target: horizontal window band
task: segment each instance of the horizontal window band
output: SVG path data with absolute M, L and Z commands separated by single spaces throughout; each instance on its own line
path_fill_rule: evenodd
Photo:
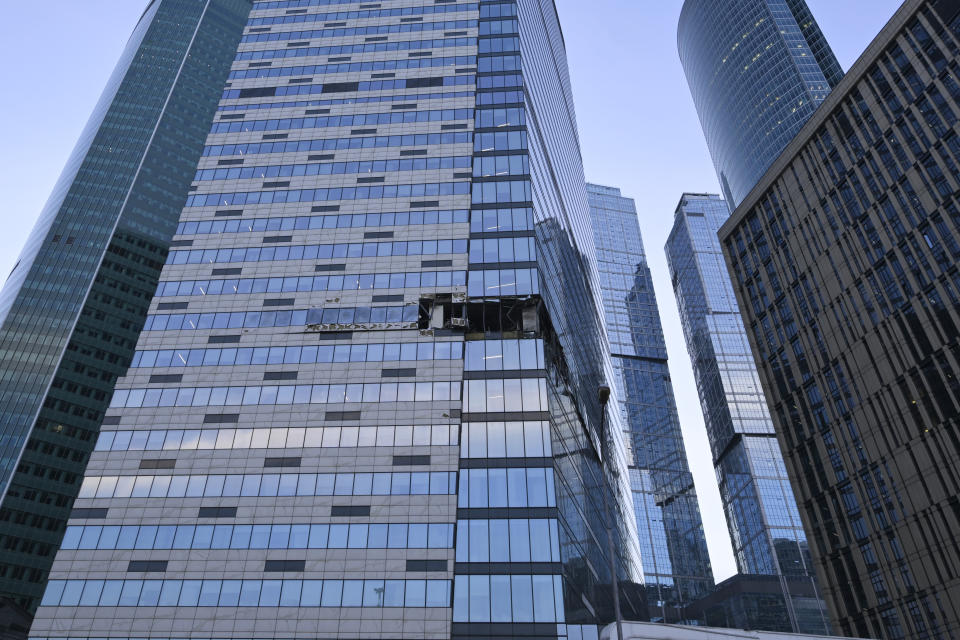
M 200 607 L 234 607 L 243 606 L 276 607 L 367 607 L 449 608 L 451 585 L 450 580 L 386 580 L 378 579 L 356 580 L 206 580 L 50 580 L 40 606 L 156 607 L 161 606 Z
M 433 183 L 397 184 L 378 186 L 333 187 L 326 188 L 268 191 L 253 191 L 195 194 L 188 196 L 185 208 L 196 208 L 200 207 L 235 204 L 255 205 L 311 202 L 322 201 L 355 201 L 389 199 L 402 199 L 421 196 L 447 196 L 466 195 L 471 193 L 471 183 L 467 181 Z M 421 206 L 439 206 L 439 200 L 434 200 L 432 205 L 421 204 Z M 494 200 L 484 200 L 478 202 L 494 202 Z M 486 183 L 495 186 L 498 183 Z
M 412 24 L 374 24 L 369 26 L 355 27 L 341 27 L 326 29 L 312 29 L 297 31 L 282 31 L 267 33 L 247 34 L 240 38 L 241 44 L 251 42 L 279 42 L 291 40 L 298 40 L 368 35 L 383 35 L 395 33 L 419 33 L 425 31 L 440 31 L 446 29 L 476 29 L 479 24 L 477 20 L 446 20 L 435 22 L 423 22 Z
M 245 262 L 262 262 L 386 257 L 393 256 L 423 256 L 453 254 L 466 254 L 468 250 L 468 238 L 451 238 L 431 240 L 341 243 L 280 246 L 240 247 L 226 247 L 173 251 L 169 253 L 165 264 L 175 265 L 190 264 L 221 264 Z M 264 245 L 292 241 L 291 236 L 275 236 L 263 240 Z M 524 254 L 529 253 L 530 239 L 522 239 L 520 243 L 515 242 L 510 247 L 513 256 L 513 245 L 521 244 Z M 388 232 L 382 235 L 365 234 L 365 239 L 376 238 L 391 238 L 394 232 Z M 434 266 L 453 266 L 449 264 Z
M 386 94 L 388 95 L 363 96 L 359 95 L 348 98 L 313 99 L 281 102 L 268 102 L 264 103 L 246 102 L 242 104 L 221 104 L 218 113 L 234 111 L 252 112 L 258 110 L 268 109 L 313 107 L 321 105 L 365 104 L 386 103 L 415 99 L 424 100 L 467 98 L 473 99 L 478 93 L 472 91 L 444 91 L 429 93 L 417 93 L 398 95 Z M 488 99 L 491 95 L 497 97 L 496 107 L 510 102 L 512 106 L 523 107 L 523 99 L 520 91 L 506 91 L 500 90 L 494 93 L 484 94 Z M 314 110 L 320 114 L 329 114 L 330 108 L 308 110 L 305 115 L 315 115 L 309 112 Z M 507 94 L 506 98 L 501 99 L 499 94 Z
M 428 78 L 392 79 L 316 84 L 282 85 L 278 86 L 237 89 L 227 88 L 221 95 L 221 99 L 258 98 L 363 92 L 386 91 L 399 89 L 465 86 L 474 85 L 475 75 L 468 76 L 445 76 Z M 387 37 L 381 38 L 368 38 L 367 41 L 385 41 Z
M 502 210 L 505 208 L 520 209 L 524 209 L 528 208 L 532 209 L 534 203 L 530 202 L 504 203 L 486 203 L 474 202 L 471 206 L 472 211 Z
M 216 497 L 274 497 L 352 495 L 451 495 L 456 489 L 456 472 L 429 472 L 418 472 L 329 473 L 313 474 L 284 473 L 270 474 L 115 476 L 85 476 L 78 498 L 127 498 L 132 497 L 153 498 Z
M 227 428 L 115 431 L 101 430 L 94 451 L 161 451 L 231 449 L 258 449 L 349 448 L 383 446 L 457 446 L 459 428 L 457 424 L 434 425 L 325 426 L 321 427 Z
M 461 379 L 450 381 L 303 385 L 212 387 L 180 387 L 116 389 L 111 400 L 110 408 L 197 407 L 216 406 L 272 406 L 277 405 L 430 402 L 461 403 Z M 464 387 L 463 404 L 474 409 L 487 407 L 495 409 L 497 413 L 478 413 L 474 411 L 473 416 L 482 416 L 483 421 L 526 420 L 544 419 L 547 407 L 546 381 L 542 378 L 535 379 L 469 380 Z M 510 417 L 519 412 L 519 417 Z
M 218 145 L 210 145 L 204 148 L 203 157 L 215 157 L 240 155 L 247 156 L 272 153 L 300 153 L 356 149 L 435 146 L 474 143 L 472 132 L 430 133 L 365 137 L 323 138 L 308 140 L 286 141 L 270 141 L 266 135 L 262 142 L 254 142 Z M 280 134 L 284 139 L 287 134 Z
M 328 55 L 353 54 L 409 50 L 429 48 L 449 48 L 470 46 L 472 39 L 458 37 L 454 38 L 421 40 L 409 40 L 395 41 L 384 44 L 352 44 L 312 47 L 292 51 L 288 49 L 270 49 L 264 50 L 242 51 L 237 54 L 236 61 L 323 56 Z M 312 21 L 326 14 L 310 14 L 307 21 Z M 272 18 L 255 18 L 252 20 L 268 20 Z M 454 35 L 465 36 L 467 32 L 462 32 Z
M 514 508 L 457 508 L 457 521 L 474 520 L 511 519 L 521 518 L 528 519 L 555 519 L 559 517 L 559 510 L 552 507 L 518 507 Z
M 195 281 L 161 281 L 155 293 L 155 297 L 242 295 L 265 293 L 301 293 L 321 291 L 353 291 L 400 288 L 447 287 L 463 286 L 467 284 L 467 272 L 463 270 L 387 273 L 301 276 L 265 278 L 218 279 Z M 292 298 L 264 300 L 264 307 L 291 305 L 296 301 Z M 269 302 L 271 300 L 283 300 L 284 302 Z
M 458 522 L 456 546 L 455 550 L 457 566 L 466 563 L 477 565 L 476 573 L 536 573 L 528 565 L 541 565 L 561 562 L 559 521 L 555 519 L 533 519 L 511 518 L 507 519 L 484 519 L 462 520 Z M 519 569 L 510 570 L 502 566 L 513 562 Z
M 331 507 L 330 517 L 369 517 L 371 508 L 369 505 L 335 505 Z
M 556 637 L 556 623 L 503 623 L 453 622 L 451 636 L 453 640 L 472 640 L 476 638 L 489 637 L 528 638 L 532 640 L 538 640 Z
M 395 455 L 392 462 L 393 466 L 429 466 L 431 463 L 431 455 Z
M 460 575 L 564 575 L 562 563 L 544 562 L 534 562 L 528 563 L 522 562 L 486 563 L 456 562 L 454 568 L 454 573 Z
M 152 525 L 73 525 L 67 527 L 62 548 L 66 550 L 135 550 L 238 549 L 449 549 L 454 547 L 454 523 L 348 523 L 296 524 L 279 523 L 258 525 L 228 524 Z M 202 518 L 230 517 L 225 515 L 203 515 Z
M 452 341 L 385 343 L 258 347 L 216 347 L 136 351 L 129 368 L 189 368 L 198 367 L 332 363 L 343 364 L 354 362 L 379 362 L 388 363 L 409 361 L 464 360 L 464 379 L 532 379 L 544 377 L 542 343 L 539 339 L 463 341 Z M 416 377 L 416 367 L 388 367 L 383 370 L 382 377 Z M 354 332 L 325 332 L 316 334 L 318 341 L 350 341 Z M 296 380 L 295 371 L 269 371 L 264 374 L 266 380 Z M 213 342 L 238 343 L 239 337 L 226 336 Z M 476 371 L 486 366 L 490 371 Z M 511 367 L 526 367 L 518 370 Z
M 419 306 L 415 303 L 403 305 L 388 305 L 349 307 L 336 306 L 321 308 L 268 311 L 219 312 L 188 314 L 149 314 L 143 331 L 159 331 L 168 330 L 187 331 L 217 329 L 258 328 L 315 325 L 319 327 L 328 324 L 385 324 L 384 328 L 415 328 L 419 318 Z M 334 339 L 348 332 L 331 331 L 317 334 L 317 340 Z M 335 337 L 326 338 L 328 334 Z M 404 327 L 405 322 L 411 325 Z
M 539 266 L 537 262 L 533 261 L 527 261 L 525 262 L 510 262 L 472 263 L 469 268 L 470 272 L 509 269 L 534 269 Z
M 551 457 L 531 458 L 510 457 L 512 458 L 461 458 L 458 466 L 462 469 L 495 468 L 553 468 L 555 460 Z
M 492 422 L 515 421 L 547 421 L 552 418 L 549 412 L 514 412 L 492 413 L 471 413 L 465 412 L 461 414 L 461 421 L 466 422 Z
M 462 445 L 460 449 L 461 469 L 475 467 L 495 468 L 533 464 L 533 466 L 549 466 L 553 463 L 551 426 L 549 421 L 498 422 L 464 422 L 461 426 Z M 524 460 L 541 462 L 541 464 L 524 462 Z
M 502 371 L 498 370 L 488 371 L 464 371 L 463 376 L 465 380 L 470 380 L 514 378 L 542 378 L 546 377 L 546 370 L 540 369 L 535 369 L 531 370 L 518 370 Z

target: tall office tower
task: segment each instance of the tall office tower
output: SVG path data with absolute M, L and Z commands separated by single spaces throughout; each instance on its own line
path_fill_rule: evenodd
M 826 606 L 817 596 L 817 589 L 806 537 L 737 304 L 717 233 L 730 214 L 727 204 L 717 195 L 684 193 L 676 210 L 674 225 L 665 247 L 673 286 L 692 363 L 721 496 L 739 574 L 780 576 L 780 597 L 759 596 L 757 605 L 743 603 L 728 608 L 738 614 L 727 617 L 730 626 L 748 629 L 826 634 L 830 631 Z
M 212 117 L 251 3 L 244 0 L 158 0 L 149 4 L 137 25 L 106 88 L 0 295 L 0 598 L 8 598 L 31 614 L 38 604 L 115 384 L 129 365 L 188 189 Z
M 710 592 L 714 584 L 693 480 L 687 462 L 667 360 L 666 348 L 650 272 L 646 259 L 634 201 L 622 196 L 618 188 L 587 184 L 606 326 L 614 364 L 619 409 L 632 451 L 630 475 L 650 614 L 653 621 L 677 622 L 686 620 L 685 606 Z
M 960 139 L 956 131 L 960 109 L 960 4 L 954 1 L 907 0 L 723 227 L 720 236 L 770 409 L 811 544 L 811 552 L 837 632 L 886 639 L 960 638 L 960 502 L 958 417 L 960 413 L 960 278 L 956 267 L 960 252 Z
M 686 0 L 682 9 L 678 29 L 679 54 L 727 205 L 734 207 L 743 200 L 766 170 L 843 76 L 843 72 L 804 0 Z
M 32 632 L 35 637 L 209 638 L 596 638 L 597 623 L 612 621 L 614 583 L 627 618 L 646 614 L 620 415 L 603 416 L 597 388 L 613 375 L 601 318 L 588 209 L 562 38 L 552 0 L 447 3 L 401 0 L 372 4 L 326 0 L 255 1 L 130 370 L 120 382 Z M 608 547 L 604 503 L 617 514 L 613 544 Z

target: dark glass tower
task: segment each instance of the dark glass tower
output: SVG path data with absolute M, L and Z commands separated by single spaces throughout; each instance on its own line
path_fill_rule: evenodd
M 617 412 L 602 430 L 597 388 L 614 376 L 603 324 L 591 228 L 560 25 L 552 0 L 444 3 L 428 0 L 365 4 L 327 0 L 271 0 L 254 2 L 212 127 L 196 138 L 205 145 L 132 365 L 118 385 L 33 630 L 34 637 L 189 638 L 497 639 L 506 637 L 596 639 L 597 624 L 613 620 L 611 586 L 619 587 L 625 617 L 646 617 L 623 428 Z M 608 554 L 604 496 L 614 498 L 614 558 Z
M 733 208 L 741 201 L 844 74 L 804 0 L 686 0 L 682 9 L 678 29 L 679 54 L 726 201 Z
M 837 633 L 892 640 L 960 637 L 960 424 L 960 271 L 960 136 L 960 3 L 907 0 L 723 227 L 720 236 L 771 413 L 810 542 L 811 553 Z
M 633 455 L 630 476 L 651 620 L 678 623 L 686 620 L 685 605 L 706 595 L 714 586 L 693 479 L 687 462 L 667 360 L 666 348 L 650 272 L 647 264 L 634 201 L 621 196 L 619 188 L 587 184 L 607 333 L 612 351 L 619 408 Z
M 696 381 L 721 495 L 739 574 L 779 576 L 782 595 L 778 598 L 764 595 L 764 606 L 729 606 L 730 611 L 757 614 L 761 617 L 729 615 L 730 627 L 827 635 L 830 629 L 825 605 L 815 596 L 817 589 L 806 537 L 747 338 L 716 233 L 731 213 L 720 196 L 684 193 L 677 208 L 674 225 L 665 247 L 672 281 Z
M 0 296 L 0 562 L 0 594 L 32 612 L 39 601 L 115 383 L 129 365 L 146 315 L 210 121 L 250 4 L 247 0 L 156 0 L 148 5 Z

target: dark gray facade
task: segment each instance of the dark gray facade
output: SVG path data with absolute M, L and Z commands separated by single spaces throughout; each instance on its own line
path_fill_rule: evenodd
M 958 207 L 960 148 L 960 3 L 907 0 L 721 230 L 720 235 L 771 412 L 810 541 L 811 553 L 838 633 L 888 639 L 950 638 L 960 636 L 960 549 L 957 545 L 960 442 L 958 437 L 960 348 L 960 274 L 960 211 Z
M 741 201 L 844 74 L 804 0 L 686 0 L 682 9 L 678 29 L 678 49 L 687 80 L 726 201 L 733 208 Z
M 713 580 L 693 478 L 690 473 L 675 402 L 657 302 L 641 236 L 634 200 L 622 196 L 618 188 L 589 184 L 587 186 L 606 325 L 616 376 L 614 380 L 619 398 L 618 409 L 625 425 L 632 455 L 630 477 L 651 621 L 680 622 L 687 621 L 686 606 L 712 591 Z
M 611 586 L 619 588 L 626 617 L 645 617 L 646 610 L 620 414 L 603 417 L 596 390 L 614 375 L 601 317 L 600 293 L 563 42 L 551 0 L 445 3 L 411 0 L 373 5 L 312 0 L 255 1 L 201 159 L 131 367 L 118 385 L 32 633 L 37 639 L 58 637 L 464 639 L 517 637 L 591 640 L 613 616 Z M 604 495 L 613 499 L 614 554 L 608 556 Z
M 0 556 L 0 593 L 31 612 L 36 608 L 117 378 L 128 366 L 176 226 L 179 210 L 202 149 L 202 138 L 210 121 L 250 4 L 244 0 L 154 0 L 147 7 L 0 296 Z
M 717 195 L 684 193 L 676 210 L 674 225 L 665 248 L 688 351 L 690 355 L 738 571 L 744 577 L 718 586 L 718 593 L 728 593 L 729 599 L 716 594 L 710 596 L 715 605 L 706 621 L 706 625 L 826 635 L 830 632 L 826 606 L 817 596 L 817 586 L 807 540 L 741 318 L 717 233 L 730 214 L 727 204 Z M 714 611 L 729 608 L 724 626 Z M 747 579 L 748 575 L 777 576 L 777 580 Z M 763 585 L 754 589 L 742 585 Z

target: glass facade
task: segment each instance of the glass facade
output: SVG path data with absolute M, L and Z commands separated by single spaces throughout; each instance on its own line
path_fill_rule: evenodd
M 956 3 L 907 0 L 759 184 L 754 197 L 742 204 L 720 230 L 720 238 L 769 406 L 809 539 L 812 556 L 837 633 L 888 640 L 960 637 L 960 585 L 953 568 L 960 560 L 957 544 L 960 442 L 958 438 L 960 347 L 960 275 L 960 170 L 960 7 Z
M 742 201 L 843 75 L 842 71 L 804 0 L 686 0 L 682 9 L 678 29 L 678 46 L 681 60 L 725 199 L 732 208 Z
M 254 1 L 214 122 L 197 139 L 207 144 L 182 195 L 179 224 L 131 364 L 115 391 L 33 631 L 39 637 L 191 637 L 201 629 L 210 637 L 309 638 L 459 639 L 521 637 L 595 640 L 598 625 L 613 620 L 611 587 L 618 587 L 625 617 L 645 618 L 646 606 L 625 443 L 619 412 L 604 430 L 596 389 L 614 375 L 601 317 L 597 269 L 560 26 L 552 0 L 497 0 L 454 4 L 407 0 L 385 6 L 326 0 Z M 608 495 L 615 506 L 610 521 L 601 506 Z M 607 523 L 615 534 L 611 560 Z
M 735 606 L 743 623 L 735 627 L 827 635 L 829 627 L 825 605 L 817 606 L 815 579 L 807 541 L 784 462 L 728 274 L 717 233 L 729 216 L 728 206 L 718 195 L 683 194 L 666 247 L 670 274 L 693 367 L 721 495 L 739 573 L 784 576 L 780 594 L 764 594 L 763 603 L 780 598 L 783 617 L 769 615 L 769 606 Z M 802 605 L 786 606 L 782 599 L 792 597 L 790 587 L 806 580 L 798 599 L 806 602 L 813 592 L 813 614 L 801 618 L 795 614 Z M 749 614 L 763 612 L 764 616 L 750 619 Z
M 710 592 L 714 584 L 693 480 L 687 462 L 667 360 L 666 348 L 650 273 L 644 251 L 634 200 L 622 197 L 618 188 L 587 184 L 607 333 L 613 356 L 617 397 L 616 410 L 621 416 L 632 455 L 630 477 L 651 620 L 670 622 L 686 621 L 685 606 Z
M 250 5 L 246 0 L 154 0 L 143 13 L 100 100 L 0 295 L 0 448 L 0 593 L 32 613 L 38 603 L 114 386 L 130 360 L 177 223 L 180 208 L 202 150 L 203 137 L 211 119 Z

